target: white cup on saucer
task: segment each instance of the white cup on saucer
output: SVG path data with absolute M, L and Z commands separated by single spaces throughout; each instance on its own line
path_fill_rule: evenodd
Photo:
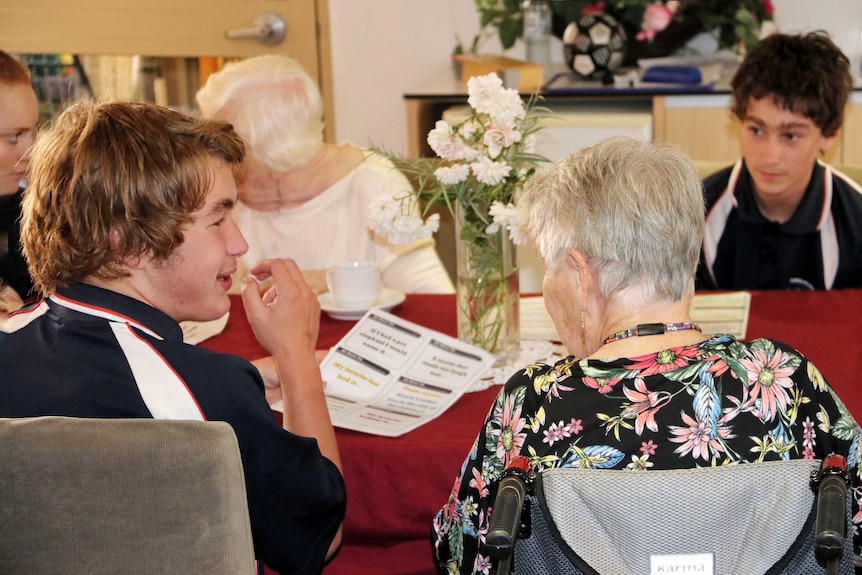
M 379 299 L 381 292 L 381 280 L 379 268 L 375 262 L 367 261 L 355 261 L 340 264 L 329 268 L 326 273 L 327 286 L 334 302 L 340 307 L 346 309 L 360 309 L 372 307 Z

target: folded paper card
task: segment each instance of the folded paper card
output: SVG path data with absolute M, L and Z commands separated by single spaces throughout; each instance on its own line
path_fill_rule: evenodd
M 494 363 L 495 358 L 483 350 L 436 331 L 418 325 L 378 309 L 372 309 L 331 349 L 320 366 L 323 379 L 326 383 L 325 393 L 330 416 L 334 426 L 385 436 L 399 436 L 435 418 L 444 412 Z

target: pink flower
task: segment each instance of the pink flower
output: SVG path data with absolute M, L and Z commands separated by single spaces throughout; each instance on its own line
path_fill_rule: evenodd
M 487 497 L 489 493 L 489 490 L 486 482 L 482 476 L 480 471 L 474 468 L 472 471 L 473 475 L 473 479 L 469 480 L 469 487 L 476 489 L 479 493 L 480 497 Z
M 581 13 L 583 14 L 604 13 L 606 5 L 604 1 L 599 1 L 591 4 L 583 8 Z
M 657 446 L 652 440 L 646 442 L 642 442 L 641 449 L 640 447 L 640 452 L 645 455 L 655 455 Z
M 788 390 L 792 388 L 794 384 L 791 377 L 795 371 L 795 365 L 792 357 L 780 350 L 771 349 L 767 350 L 757 348 L 747 353 L 749 358 L 739 360 L 748 372 L 748 382 L 751 387 L 751 397 L 755 399 L 760 398 L 761 402 L 760 412 L 762 420 L 773 420 L 779 412 L 784 413 L 790 402 L 790 396 Z
M 551 424 L 549 428 L 544 431 L 544 436 L 543 443 L 548 443 L 549 446 L 553 446 L 554 442 L 560 441 L 570 434 L 566 434 L 566 429 L 564 425 Z
M 456 478 L 455 482 L 447 502 L 442 509 L 442 514 L 445 524 L 450 524 L 459 520 L 460 515 L 461 515 L 459 510 L 461 501 L 458 498 L 458 491 L 460 487 L 460 478 Z
M 623 386 L 623 392 L 632 404 L 624 409 L 623 416 L 627 418 L 636 417 L 635 430 L 638 435 L 642 435 L 645 427 L 655 432 L 659 429 L 655 417 L 658 410 L 670 401 L 671 397 L 667 391 L 650 391 L 642 378 L 635 378 L 635 390 Z
M 627 366 L 631 370 L 641 370 L 638 375 L 642 377 L 659 373 L 663 373 L 685 367 L 692 361 L 699 359 L 700 349 L 696 346 L 687 346 L 660 351 L 654 354 L 650 354 L 639 360 L 634 362 Z
M 636 39 L 641 40 L 652 41 L 657 33 L 667 28 L 675 13 L 678 8 L 679 4 L 678 0 L 670 0 L 665 4 L 657 2 L 647 5 L 641 27 L 641 31 L 637 34 Z
M 585 377 L 581 379 L 586 386 L 596 390 L 602 394 L 607 394 L 611 392 L 616 384 L 620 381 L 619 379 L 605 378 L 599 378 Z
M 685 456 L 690 453 L 695 459 L 701 458 L 707 461 L 712 457 L 720 455 L 724 450 L 721 440 L 732 437 L 728 429 L 719 426 L 717 435 L 710 425 L 708 425 L 681 412 L 682 419 L 687 426 L 667 426 L 673 435 L 669 441 L 682 444 L 674 452 Z
M 516 404 L 515 396 L 507 396 L 503 406 L 503 412 L 494 419 L 499 428 L 492 431 L 490 435 L 495 436 L 497 445 L 496 450 L 496 455 L 505 465 L 513 456 L 518 455 L 526 437 L 526 433 L 522 431 L 526 425 L 526 419 L 521 417 L 521 406 Z

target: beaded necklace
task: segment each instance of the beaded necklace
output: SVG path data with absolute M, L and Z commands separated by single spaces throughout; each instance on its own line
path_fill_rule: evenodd
M 630 328 L 620 331 L 609 336 L 604 340 L 603 345 L 624 339 L 637 336 L 656 335 L 676 331 L 692 330 L 701 331 L 701 329 L 698 325 L 691 322 L 681 322 L 679 323 L 662 323 L 640 324 L 634 328 Z

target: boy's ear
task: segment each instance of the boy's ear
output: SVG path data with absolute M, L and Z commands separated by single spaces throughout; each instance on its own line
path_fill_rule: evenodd
M 123 253 L 124 241 L 123 234 L 116 228 L 111 228 L 109 235 L 111 250 L 117 254 Z M 119 258 L 123 263 L 123 264 L 132 269 L 137 269 L 141 267 L 142 263 L 142 259 L 140 255 L 136 255 L 134 256 L 123 256 Z
M 837 137 L 837 134 L 830 137 L 821 136 L 821 140 L 819 150 L 821 155 L 824 155 L 830 151 L 834 145 Z

